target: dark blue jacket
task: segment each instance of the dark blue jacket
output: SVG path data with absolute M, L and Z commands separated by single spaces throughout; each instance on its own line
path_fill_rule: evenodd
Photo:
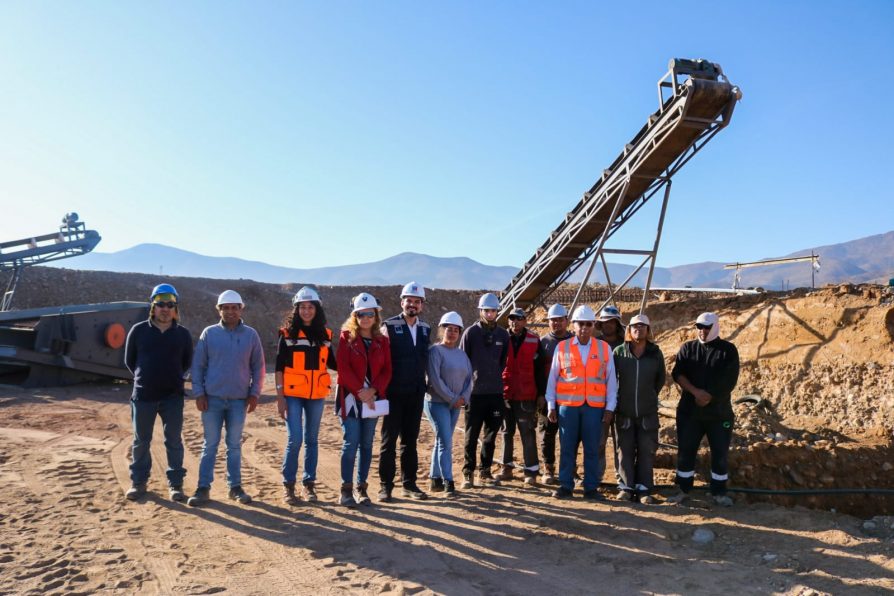
M 427 323 L 417 318 L 416 341 L 414 346 L 409 327 L 401 314 L 385 320 L 383 325 L 389 338 L 391 354 L 392 376 L 387 392 L 389 399 L 393 394 L 402 395 L 417 395 L 421 398 L 426 390 L 426 374 L 431 328 Z
M 193 344 L 190 332 L 174 321 L 169 329 L 163 333 L 147 319 L 134 325 L 128 333 L 125 350 L 125 364 L 134 376 L 132 399 L 136 400 L 155 401 L 172 397 L 179 397 L 184 395 L 184 376 L 190 370 L 193 354 Z

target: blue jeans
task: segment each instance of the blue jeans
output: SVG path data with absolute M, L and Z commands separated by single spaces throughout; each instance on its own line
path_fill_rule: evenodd
M 144 484 L 149 480 L 152 462 L 150 448 L 156 416 L 161 417 L 168 463 L 166 474 L 170 485 L 182 485 L 186 471 L 183 467 L 184 451 L 181 435 L 183 423 L 183 414 L 184 400 L 182 396 L 176 396 L 157 401 L 131 400 L 132 424 L 134 435 L 130 473 L 133 484 Z
M 430 478 L 436 478 L 448 481 L 453 481 L 452 464 L 452 446 L 454 430 L 459 418 L 460 409 L 450 407 L 446 402 L 438 402 L 426 399 L 424 403 L 424 412 L 435 434 L 435 438 L 431 457 Z
M 341 454 L 341 477 L 344 484 L 352 483 L 352 478 L 358 450 L 360 454 L 360 460 L 357 468 L 356 483 L 361 484 L 367 481 L 372 459 L 372 446 L 378 419 L 349 417 L 341 419 L 344 436 Z
M 293 397 L 286 397 L 287 413 L 286 417 L 287 431 L 287 441 L 282 469 L 283 481 L 287 483 L 296 483 L 298 463 L 302 440 L 305 448 L 303 482 L 314 482 L 316 478 L 316 470 L 318 458 L 318 436 L 325 400 Z
M 241 486 L 241 446 L 243 429 L 246 417 L 247 399 L 225 399 L 206 395 L 208 402 L 208 409 L 201 414 L 204 433 L 204 443 L 199 468 L 198 487 L 210 487 L 213 481 L 215 460 L 221 437 L 222 428 L 226 426 L 226 466 L 228 487 Z
M 560 455 L 559 482 L 561 486 L 569 490 L 573 490 L 576 465 L 577 446 L 580 440 L 583 444 L 584 474 L 583 487 L 585 491 L 595 490 L 600 482 L 598 475 L 599 457 L 599 448 L 603 410 L 585 404 L 577 407 L 558 405 L 558 418 L 560 441 Z

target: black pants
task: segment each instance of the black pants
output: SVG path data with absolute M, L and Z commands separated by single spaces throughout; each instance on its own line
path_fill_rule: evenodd
M 472 394 L 469 406 L 465 407 L 464 423 L 465 427 L 465 457 L 463 472 L 465 478 L 471 478 L 475 470 L 476 450 L 482 426 L 486 429 L 481 443 L 480 464 L 482 470 L 490 471 L 493 461 L 496 437 L 501 428 L 504 406 L 502 395 L 498 394 Z
M 415 485 L 418 468 L 417 442 L 420 428 L 424 402 L 424 393 L 406 395 L 390 393 L 388 397 L 389 401 L 389 414 L 383 418 L 379 459 L 379 477 L 382 485 L 393 486 L 396 472 L 396 458 L 398 437 L 400 440 L 401 483 L 405 486 Z
M 502 464 L 508 465 L 513 463 L 514 442 L 515 432 L 517 427 L 522 443 L 525 476 L 536 477 L 539 467 L 536 437 L 536 406 L 535 401 L 510 401 L 504 411 L 504 419 L 501 434 L 503 439 Z
M 728 453 L 732 435 L 732 421 L 711 421 L 699 420 L 692 414 L 681 415 L 678 411 L 677 417 L 678 455 L 676 482 L 684 492 L 689 492 L 693 485 L 697 454 L 702 438 L 707 435 L 711 457 L 711 471 L 710 490 L 713 495 L 722 495 L 726 493 L 726 485 L 728 478 Z
M 537 430 L 540 455 L 541 459 L 545 466 L 554 470 L 556 463 L 555 455 L 556 445 L 556 436 L 558 432 L 558 422 L 549 422 L 545 407 L 541 410 L 538 410 L 537 419 Z
M 654 490 L 654 462 L 658 444 L 659 424 L 658 413 L 638 418 L 632 418 L 616 415 L 615 422 L 616 437 L 618 441 L 619 463 L 618 469 L 620 476 L 619 487 L 626 492 L 642 495 L 651 494 Z

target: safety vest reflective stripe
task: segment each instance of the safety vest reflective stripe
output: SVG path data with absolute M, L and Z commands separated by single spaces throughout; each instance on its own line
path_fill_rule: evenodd
M 573 406 L 580 406 L 586 403 L 594 407 L 605 407 L 607 391 L 607 368 L 610 351 L 602 341 L 592 339 L 596 346 L 591 345 L 586 363 L 582 362 L 579 348 L 572 344 L 572 339 L 563 340 L 559 354 L 559 377 L 556 384 L 556 401 L 558 405 Z

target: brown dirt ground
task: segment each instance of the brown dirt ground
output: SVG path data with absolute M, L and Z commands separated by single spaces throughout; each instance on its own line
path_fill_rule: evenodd
M 610 500 L 603 503 L 556 502 L 544 487 L 525 491 L 518 480 L 496 488 L 475 488 L 454 501 L 439 498 L 345 511 L 335 505 L 341 432 L 334 415 L 324 416 L 320 447 L 320 504 L 288 508 L 279 501 L 279 468 L 286 435 L 268 391 L 247 425 L 243 449 L 244 485 L 257 499 L 248 507 L 226 500 L 221 453 L 210 507 L 195 510 L 168 500 L 164 484 L 164 450 L 157 427 L 150 496 L 136 504 L 123 500 L 131 438 L 127 382 L 41 389 L 0 388 L 0 593 L 445 593 L 449 594 L 559 592 L 715 593 L 723 589 L 755 594 L 880 593 L 894 591 L 894 505 L 890 496 L 755 497 L 738 495 L 734 508 L 717 509 L 699 492 L 688 506 L 645 506 Z M 734 486 L 745 488 L 894 488 L 892 433 L 894 426 L 894 313 L 881 288 L 864 287 L 742 297 L 693 296 L 652 303 L 648 309 L 659 342 L 669 362 L 698 312 L 711 309 L 721 314 L 724 334 L 739 346 L 744 368 L 735 397 L 759 395 L 760 406 L 738 405 L 737 438 L 731 457 Z M 143 298 L 158 279 L 148 276 L 37 269 L 28 270 L 16 303 L 19 307 Z M 228 286 L 241 291 L 248 302 L 246 321 L 258 328 L 271 351 L 275 329 L 296 286 L 179 278 L 174 280 L 184 298 L 186 322 L 195 334 L 213 319 L 213 297 Z M 432 322 L 447 308 L 472 316 L 476 292 L 433 292 L 425 314 Z M 186 403 L 187 488 L 193 489 L 202 439 L 198 411 Z M 358 288 L 321 288 L 334 327 L 347 312 L 347 300 Z M 658 482 L 671 481 L 674 450 L 665 447 L 659 452 Z M 423 421 L 420 444 L 421 482 L 431 445 L 431 431 Z M 380 288 L 387 312 L 397 312 L 396 288 Z M 702 546 L 692 540 L 695 529 L 711 529 L 716 538 Z M 679 392 L 668 385 L 661 397 L 670 415 Z M 674 443 L 672 418 L 663 418 L 662 443 Z M 460 466 L 462 431 L 455 438 L 455 470 Z

